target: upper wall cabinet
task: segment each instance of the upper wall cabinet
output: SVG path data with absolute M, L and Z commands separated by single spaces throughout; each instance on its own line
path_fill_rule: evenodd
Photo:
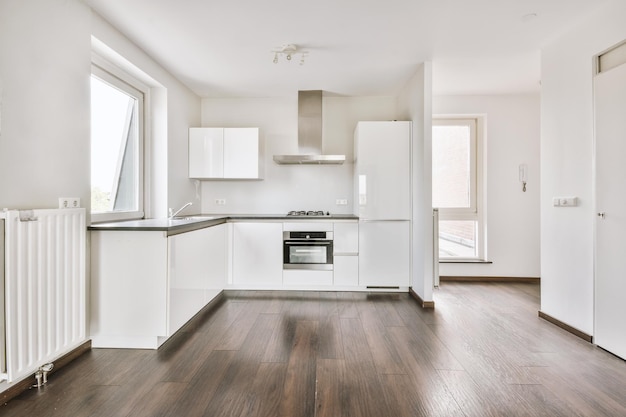
M 259 128 L 189 128 L 189 177 L 201 179 L 261 179 L 261 170 L 259 148 Z

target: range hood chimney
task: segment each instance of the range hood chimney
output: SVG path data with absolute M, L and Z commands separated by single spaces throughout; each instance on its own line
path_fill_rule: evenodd
M 345 160 L 345 155 L 322 155 L 322 90 L 298 91 L 298 148 L 299 154 L 295 155 L 274 155 L 273 159 L 278 164 L 343 164 Z

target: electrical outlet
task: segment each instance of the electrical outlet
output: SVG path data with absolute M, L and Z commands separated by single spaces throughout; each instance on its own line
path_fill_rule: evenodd
M 216 199 L 215 201 L 216 205 L 220 205 L 222 206 L 226 205 L 226 200 L 224 199 Z
M 336 205 L 347 205 L 348 203 L 347 199 L 336 199 Z
M 81 207 L 80 198 L 68 197 L 62 197 L 60 198 L 59 199 L 59 208 L 79 208 Z

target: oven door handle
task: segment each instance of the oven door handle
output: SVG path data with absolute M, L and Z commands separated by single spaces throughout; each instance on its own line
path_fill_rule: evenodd
M 333 242 L 327 241 L 314 241 L 311 240 L 307 241 L 284 241 L 284 244 L 289 245 L 303 245 L 310 246 L 329 245 Z

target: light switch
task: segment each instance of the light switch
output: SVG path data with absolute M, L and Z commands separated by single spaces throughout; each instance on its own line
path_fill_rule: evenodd
M 574 207 L 578 205 L 578 201 L 577 197 L 554 197 L 553 200 L 553 206 L 558 207 Z

